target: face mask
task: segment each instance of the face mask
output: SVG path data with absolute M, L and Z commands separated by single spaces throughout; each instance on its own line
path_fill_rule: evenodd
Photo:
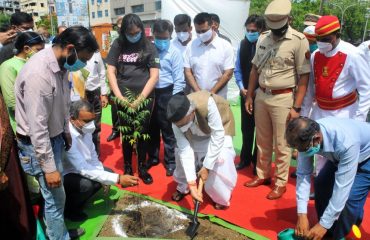
M 180 130 L 184 133 L 190 128 L 193 123 L 193 120 L 189 122 L 185 125 L 181 127 L 180 126 Z
M 169 39 L 163 40 L 155 38 L 154 41 L 155 46 L 156 46 L 159 51 L 163 51 L 168 50 L 168 49 L 170 45 L 170 41 Z
M 274 35 L 277 37 L 281 37 L 287 32 L 288 28 L 288 24 L 286 24 L 286 25 L 279 29 L 271 29 L 271 31 L 273 34 Z
M 177 32 L 179 33 L 175 33 L 177 34 L 177 38 L 178 38 L 180 42 L 184 42 L 188 40 L 190 37 L 190 36 L 189 32 Z
M 96 128 L 94 122 L 95 121 L 91 121 L 87 123 L 82 127 L 81 131 L 85 134 L 91 133 L 90 134 L 94 133 L 94 132 Z
M 246 32 L 246 34 L 245 35 L 249 42 L 253 43 L 257 41 L 259 37 L 259 32 Z
M 207 32 L 203 33 L 197 34 L 198 38 L 204 43 L 209 41 L 212 37 L 213 33 L 212 29 L 209 29 Z
M 318 40 L 317 44 L 319 51 L 324 54 L 327 53 L 333 49 L 333 47 L 331 43 L 323 42 L 319 42 Z
M 317 50 L 318 47 L 317 44 L 313 44 L 309 45 L 309 46 L 311 54 L 312 53 L 316 50 Z
M 311 157 L 318 153 L 320 150 L 321 145 L 319 144 L 315 146 L 311 146 L 308 150 L 304 152 L 300 152 L 300 154 L 301 154 L 305 157 Z
M 68 57 L 66 57 L 66 62 L 64 64 L 64 68 L 69 71 L 72 72 L 78 71 L 79 70 L 85 67 L 86 65 L 86 63 L 82 62 L 78 57 L 76 50 L 74 49 L 76 56 L 77 60 L 75 61 L 73 65 L 69 65 L 68 62 Z
M 142 32 L 137 33 L 136 35 L 132 36 L 125 34 L 125 35 L 127 39 L 130 43 L 137 43 L 141 38 Z

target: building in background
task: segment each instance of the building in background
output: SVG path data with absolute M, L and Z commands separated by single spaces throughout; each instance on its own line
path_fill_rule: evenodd
M 88 0 L 89 2 L 90 22 L 90 26 L 98 25 L 102 24 L 111 23 L 111 13 L 110 0 Z
M 80 25 L 84 26 L 88 28 L 90 27 L 89 18 L 89 11 L 88 4 L 87 0 L 55 0 L 55 5 L 57 16 L 58 21 L 58 25 L 63 25 L 69 27 L 69 26 Z
M 25 12 L 33 16 L 35 22 L 39 21 L 41 16 L 49 15 L 50 14 L 49 9 L 48 0 L 20 0 L 20 10 L 23 12 Z
M 118 17 L 130 13 L 134 13 L 138 15 L 144 23 L 145 31 L 147 36 L 151 36 L 151 28 L 155 20 L 161 18 L 161 14 L 162 4 L 161 0 L 110 0 L 111 10 L 111 19 L 112 23 L 115 23 Z
M 20 4 L 19 0 L 0 0 L 0 12 L 10 14 L 15 12 L 19 12 L 20 10 Z

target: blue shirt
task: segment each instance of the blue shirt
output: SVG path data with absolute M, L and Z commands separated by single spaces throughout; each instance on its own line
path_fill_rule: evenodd
M 244 87 L 242 79 L 242 72 L 240 64 L 240 45 L 237 51 L 237 56 L 235 64 L 234 74 L 236 83 L 241 91 Z
M 184 67 L 182 54 L 174 47 L 173 47 L 171 43 L 169 49 L 166 51 L 159 51 L 160 63 L 159 80 L 156 85 L 156 88 L 164 88 L 169 86 L 172 84 L 174 85 L 173 94 L 180 92 L 185 88 Z
M 346 203 L 357 172 L 358 164 L 370 158 L 370 123 L 362 122 L 351 119 L 341 119 L 332 117 L 328 117 L 317 121 L 320 125 L 320 129 L 323 136 L 322 147 L 318 154 L 323 156 L 337 165 L 338 169 L 335 174 L 335 182 L 331 199 L 320 220 L 320 225 L 327 229 L 331 228 L 335 220 L 337 220 Z M 310 177 L 313 171 L 313 164 L 312 160 L 300 156 L 298 159 L 296 192 L 297 196 L 297 209 L 298 213 L 307 213 L 307 207 L 310 190 Z

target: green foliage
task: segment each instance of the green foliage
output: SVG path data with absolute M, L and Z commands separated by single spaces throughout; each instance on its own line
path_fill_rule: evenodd
M 50 34 L 55 33 L 58 26 L 57 19 L 57 18 L 54 14 L 52 17 L 53 24 L 51 24 L 51 16 L 49 15 L 44 15 L 46 16 L 41 16 L 39 21 L 36 22 L 36 25 L 37 27 L 44 26 L 47 28 Z
M 4 13 L 0 13 L 0 26 L 4 25 L 5 24 L 9 24 L 10 16 L 10 15 Z
M 116 104 L 122 107 L 122 110 L 118 110 L 118 116 L 125 122 L 126 126 L 119 126 L 118 129 L 121 132 L 123 141 L 128 141 L 131 145 L 136 146 L 139 139 L 147 140 L 151 137 L 147 134 L 143 134 L 144 127 L 143 126 L 146 120 L 150 116 L 150 111 L 146 109 L 147 105 L 150 103 L 151 99 L 142 99 L 140 95 L 138 96 L 133 93 L 127 88 L 125 92 L 127 100 L 122 100 L 114 97 L 114 100 Z
M 365 25 L 365 20 L 366 8 L 370 8 L 370 1 L 360 4 L 357 0 L 292 0 L 292 12 L 291 14 L 293 18 L 292 25 L 293 28 L 299 31 L 303 31 L 304 26 L 303 24 L 304 20 L 304 16 L 309 13 L 318 14 L 320 13 L 320 5 L 322 1 L 323 1 L 323 15 L 336 15 L 341 21 L 342 12 L 339 8 L 334 6 L 333 4 L 338 5 L 344 9 L 351 5 L 355 5 L 346 10 L 344 16 L 344 26 L 342 30 L 342 39 L 349 41 L 353 43 L 357 43 L 362 37 Z M 267 6 L 272 0 L 251 0 L 251 2 L 249 14 L 254 14 L 263 15 L 265 10 Z M 368 29 L 370 29 L 370 25 L 369 23 Z

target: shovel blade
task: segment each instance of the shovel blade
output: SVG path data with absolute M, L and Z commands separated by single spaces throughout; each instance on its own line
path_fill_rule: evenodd
M 194 238 L 197 233 L 198 227 L 199 229 L 200 223 L 198 221 L 194 222 L 192 222 L 194 221 L 190 222 L 188 227 L 185 233 L 186 233 L 186 235 L 190 237 L 192 239 Z

